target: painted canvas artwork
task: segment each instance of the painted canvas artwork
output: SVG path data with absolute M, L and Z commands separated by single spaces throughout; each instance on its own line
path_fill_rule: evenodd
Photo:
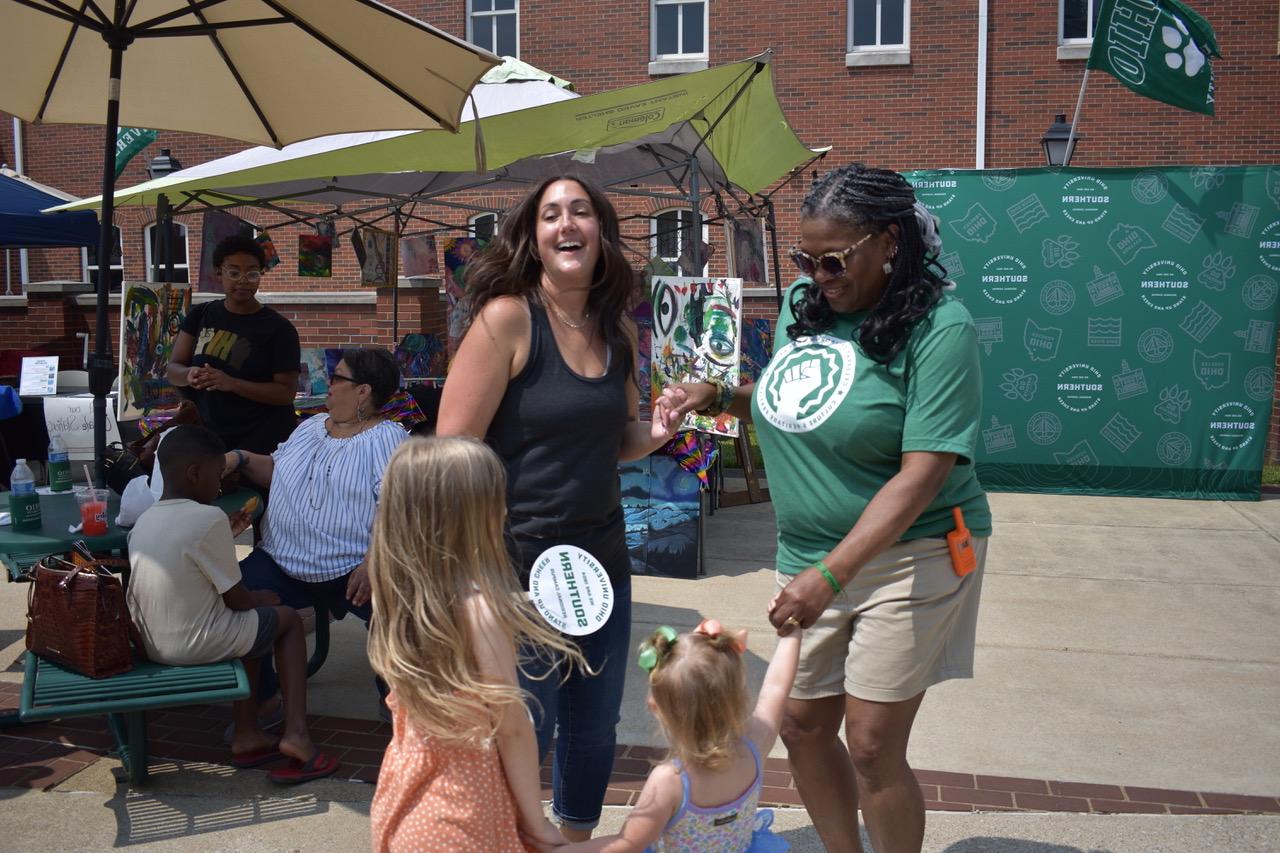
M 298 275 L 302 277 L 332 277 L 332 257 L 334 238 L 332 234 L 318 233 L 316 234 L 300 234 L 298 238 Z
M 268 271 L 272 269 L 280 263 L 279 253 L 269 232 L 263 231 L 254 239 L 262 249 L 265 257 L 264 271 Z
M 395 233 L 372 227 L 360 227 L 353 230 L 352 239 L 357 259 L 361 269 L 361 284 L 375 286 L 389 286 L 396 281 L 398 253 L 396 251 L 396 238 Z
M 298 384 L 298 393 L 304 396 L 323 396 L 327 394 L 329 385 L 328 376 L 328 369 L 325 356 L 326 350 L 319 348 L 301 348 L 300 369 Z
M 421 235 L 402 238 L 399 245 L 401 275 L 407 277 L 436 276 L 440 273 L 437 245 L 434 237 L 429 235 Z
M 448 274 L 445 279 L 445 287 L 448 306 L 447 320 L 448 340 L 448 352 L 452 355 L 456 350 L 462 338 L 465 308 L 465 276 L 468 263 L 483 249 L 487 241 L 470 237 L 455 237 L 445 241 L 443 245 L 444 262 Z
M 739 384 L 742 292 L 742 280 L 686 277 L 659 277 L 654 279 L 652 299 L 653 321 L 651 381 L 651 394 L 658 395 L 667 383 L 682 381 L 693 381 L 713 377 L 735 388 Z M 738 434 L 737 419 L 726 414 L 713 418 L 690 413 L 681 427 L 734 437 Z
M 631 573 L 696 578 L 699 568 L 700 534 L 700 481 L 698 476 L 686 470 L 671 456 L 655 454 L 619 467 L 627 542 L 631 560 Z
M 447 357 L 444 344 L 435 333 L 412 333 L 404 336 L 394 352 L 395 357 L 404 378 L 443 377 L 447 364 Z
M 641 301 L 633 308 L 630 315 L 636 326 L 638 339 L 636 372 L 639 394 L 639 417 L 641 421 L 650 420 L 651 408 L 651 367 L 653 347 L 653 315 L 652 304 L 647 301 Z
M 207 210 L 202 214 L 201 257 L 198 288 L 200 292 L 222 292 L 223 288 L 220 279 L 216 278 L 213 263 L 213 253 L 219 243 L 225 238 L 238 234 L 253 238 L 254 234 L 254 226 L 229 213 L 216 210 Z
M 175 284 L 127 282 L 122 298 L 120 369 L 117 420 L 132 420 L 140 418 L 153 408 L 175 407 L 180 401 L 178 391 L 167 380 L 167 368 L 180 327 L 190 309 L 192 288 L 189 284 Z
M 758 218 L 745 220 L 732 220 L 726 223 L 730 248 L 729 266 L 730 274 L 749 284 L 769 284 L 769 269 L 765 250 L 763 224 Z
M 770 360 L 773 350 L 773 334 L 770 320 L 763 318 L 755 318 L 742 324 L 742 329 L 740 370 L 741 374 L 740 381 L 744 383 L 757 381 Z

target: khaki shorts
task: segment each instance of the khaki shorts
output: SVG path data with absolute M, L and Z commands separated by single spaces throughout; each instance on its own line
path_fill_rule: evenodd
M 894 702 L 910 699 L 932 685 L 948 679 L 972 677 L 977 615 L 987 544 L 985 537 L 972 540 L 979 567 L 963 579 L 955 575 L 944 538 L 924 538 L 894 545 L 860 571 L 802 638 L 800 663 L 791 698 L 813 699 L 846 694 L 869 701 Z M 786 586 L 793 576 L 777 573 L 779 587 Z

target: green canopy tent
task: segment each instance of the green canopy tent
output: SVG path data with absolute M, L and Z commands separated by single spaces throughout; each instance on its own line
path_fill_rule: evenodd
M 178 212 L 198 206 L 218 207 L 252 205 L 280 211 L 295 218 L 317 216 L 288 212 L 290 202 L 337 207 L 357 200 L 376 199 L 383 208 L 399 211 L 416 202 L 440 203 L 449 194 L 473 189 L 523 186 L 566 171 L 581 171 L 616 192 L 688 200 L 693 211 L 692 234 L 701 232 L 701 202 L 707 195 L 728 196 L 737 207 L 766 206 L 768 198 L 757 194 L 826 153 L 803 145 L 787 122 L 774 91 L 770 51 L 742 62 L 462 123 L 458 135 L 430 131 L 345 135 L 300 143 L 282 150 L 256 148 L 115 192 L 116 205 L 154 205 L 171 198 Z M 640 188 L 656 186 L 676 189 L 678 196 Z M 95 207 L 100 199 L 88 199 L 67 209 Z

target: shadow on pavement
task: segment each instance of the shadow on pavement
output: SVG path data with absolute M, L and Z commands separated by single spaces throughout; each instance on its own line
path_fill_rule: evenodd
M 1086 851 L 1078 847 L 1006 837 L 985 837 L 977 836 L 952 843 L 945 848 L 942 853 L 1113 853 L 1109 849 L 1099 848 L 1092 848 Z

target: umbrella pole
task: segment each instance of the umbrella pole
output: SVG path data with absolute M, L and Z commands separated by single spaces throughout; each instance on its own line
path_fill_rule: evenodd
M 109 31 L 103 34 L 111 49 L 102 180 L 101 228 L 99 241 L 95 340 L 94 354 L 89 365 L 90 390 L 93 394 L 95 481 L 99 485 L 105 485 L 106 419 L 106 397 L 117 371 L 110 353 L 110 343 L 108 281 L 114 244 L 113 229 L 116 139 L 119 125 L 119 103 L 123 53 L 125 45 L 116 34 Z

